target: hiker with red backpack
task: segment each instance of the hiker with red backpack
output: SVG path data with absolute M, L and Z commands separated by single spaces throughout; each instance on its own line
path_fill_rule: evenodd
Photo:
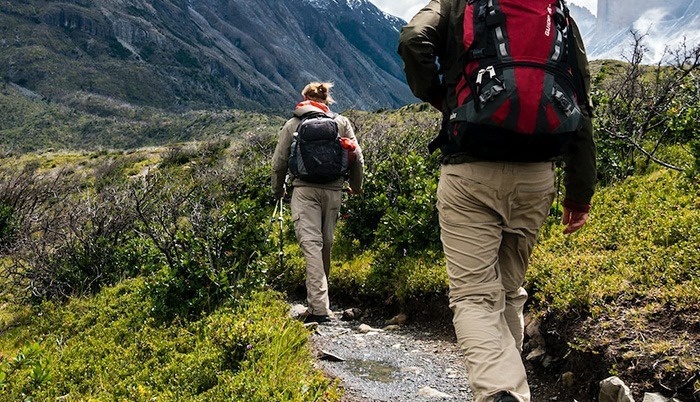
M 293 188 L 290 206 L 297 239 L 306 262 L 306 285 L 308 309 L 301 317 L 306 322 L 328 322 L 333 316 L 329 303 L 328 282 L 335 228 L 339 214 L 344 183 L 348 180 L 350 194 L 361 193 L 362 188 L 364 160 L 351 123 L 346 117 L 332 112 L 329 107 L 334 101 L 330 94 L 331 83 L 311 82 L 302 91 L 303 101 L 297 104 L 293 115 L 281 129 L 272 162 L 272 188 L 275 199 L 280 200 L 285 196 L 285 180 L 288 170 L 291 174 Z
M 592 134 L 589 67 L 581 36 L 563 0 L 431 0 L 401 31 L 398 51 L 404 61 L 407 81 L 415 95 L 444 113 L 442 129 L 429 146 L 430 152 L 441 149 L 442 161 L 437 204 L 449 280 L 450 304 L 456 336 L 465 357 L 470 384 L 477 402 L 530 402 L 531 396 L 521 356 L 524 332 L 523 308 L 528 296 L 523 286 L 527 265 L 539 230 L 545 221 L 555 196 L 555 160 L 564 161 L 566 194 L 563 206 L 564 233 L 574 233 L 586 223 L 596 178 L 596 152 Z

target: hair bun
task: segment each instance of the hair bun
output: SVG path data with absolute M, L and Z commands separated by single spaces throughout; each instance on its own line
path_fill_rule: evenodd
M 313 82 L 305 86 L 302 92 L 302 96 L 306 97 L 312 100 L 320 101 L 327 104 L 331 104 L 335 102 L 330 95 L 330 90 L 333 86 L 333 83 L 329 82 Z

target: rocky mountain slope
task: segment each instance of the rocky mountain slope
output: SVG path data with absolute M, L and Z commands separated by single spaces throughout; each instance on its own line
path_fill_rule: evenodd
M 48 98 L 68 101 L 77 94 L 96 94 L 135 104 L 178 110 L 202 108 L 224 108 L 286 110 L 298 99 L 300 89 L 310 80 L 330 80 L 336 84 L 335 97 L 341 108 L 375 109 L 396 107 L 415 100 L 405 83 L 395 44 L 402 21 L 384 14 L 366 0 L 147 0 L 2 0 L 0 4 L 0 75 L 5 82 L 19 85 Z

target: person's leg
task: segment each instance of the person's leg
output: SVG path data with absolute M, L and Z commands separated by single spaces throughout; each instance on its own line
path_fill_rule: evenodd
M 323 255 L 322 214 L 320 190 L 312 187 L 294 187 L 291 202 L 292 217 L 298 242 L 305 258 L 306 264 L 306 283 L 308 310 L 311 315 L 331 315 L 328 296 L 328 284 L 324 268 Z
M 331 259 L 331 252 L 334 241 L 334 233 L 339 214 L 342 196 L 342 192 L 338 190 L 323 190 L 322 217 L 323 253 L 322 253 L 324 269 L 327 277 L 330 275 Z
M 477 402 L 492 401 L 494 397 L 502 391 L 507 391 L 523 402 L 529 402 L 530 394 L 525 371 L 520 355 L 505 319 L 505 292 L 497 268 L 499 250 L 501 246 L 503 217 L 493 207 L 503 195 L 500 191 L 503 173 L 502 164 L 488 163 L 469 163 L 443 166 L 438 189 L 438 209 L 440 217 L 441 235 L 450 283 L 450 303 L 454 316 L 453 321 L 459 344 L 465 355 L 470 384 Z
M 522 352 L 524 332 L 524 323 L 523 308 L 528 296 L 523 286 L 526 271 L 531 253 L 536 241 L 539 230 L 547 217 L 555 195 L 553 166 L 550 162 L 540 164 L 513 164 L 514 169 L 510 185 L 514 190 L 507 198 L 502 208 L 509 208 L 505 214 L 503 239 L 499 255 L 498 267 L 506 293 L 505 317 L 518 349 Z

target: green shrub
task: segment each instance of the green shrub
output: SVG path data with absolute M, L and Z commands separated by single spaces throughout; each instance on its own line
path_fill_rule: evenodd
M 242 200 L 202 214 L 193 213 L 176 219 L 180 221 L 178 227 L 150 227 L 153 238 L 158 238 L 158 248 L 163 254 L 163 260 L 167 262 L 165 267 L 152 275 L 149 287 L 158 300 L 158 309 L 166 319 L 176 316 L 194 317 L 201 313 L 211 311 L 225 301 L 231 299 L 237 300 L 260 288 L 266 278 L 266 268 L 261 256 L 267 253 L 267 233 L 264 229 L 264 211 L 252 200 Z M 197 207 L 187 206 L 190 211 L 195 212 Z
M 13 208 L 0 201 L 0 249 L 11 242 L 14 230 L 13 213 Z
M 408 258 L 398 267 L 395 280 L 399 285 L 396 291 L 397 298 L 403 303 L 419 300 L 433 300 L 438 297 L 447 295 L 449 283 L 444 257 L 439 253 L 430 251 L 416 257 Z
M 143 279 L 135 279 L 105 289 L 92 298 L 75 299 L 64 305 L 46 303 L 13 324 L 9 335 L 0 339 L 0 356 L 14 356 L 0 359 L 0 387 L 6 400 L 54 400 L 59 397 L 74 400 L 121 400 L 146 401 L 155 400 L 208 401 L 284 401 L 339 400 L 338 386 L 316 370 L 307 344 L 308 334 L 302 325 L 288 316 L 288 306 L 276 292 L 259 293 L 235 307 L 223 307 L 205 318 L 194 322 L 176 321 L 167 326 L 160 325 L 151 315 L 155 305 Z M 25 343 L 16 350 L 14 345 Z
M 700 363 L 697 352 L 688 346 L 696 340 L 692 330 L 698 326 L 697 309 L 700 302 L 700 193 L 698 182 L 679 172 L 661 170 L 646 176 L 635 176 L 608 188 L 600 189 L 594 199 L 589 223 L 577 233 L 569 236 L 562 235 L 562 225 L 552 224 L 544 228 L 532 257 L 526 285 L 531 296 L 531 310 L 545 316 L 543 322 L 566 322 L 554 328 L 573 350 L 605 356 L 611 370 L 624 379 L 657 378 L 664 383 L 680 385 L 680 379 L 690 378 Z
M 527 281 L 539 303 L 537 309 L 564 312 L 572 309 L 587 312 L 620 298 L 631 300 L 652 294 L 670 300 L 686 297 L 671 291 L 675 286 L 697 280 L 694 268 L 700 264 L 700 230 L 699 197 L 697 184 L 685 179 L 683 175 L 666 171 L 660 171 L 647 176 L 633 177 L 621 184 L 599 191 L 594 200 L 590 223 L 578 234 L 564 237 L 558 224 L 544 228 L 532 259 Z M 697 296 L 690 285 L 685 291 Z

